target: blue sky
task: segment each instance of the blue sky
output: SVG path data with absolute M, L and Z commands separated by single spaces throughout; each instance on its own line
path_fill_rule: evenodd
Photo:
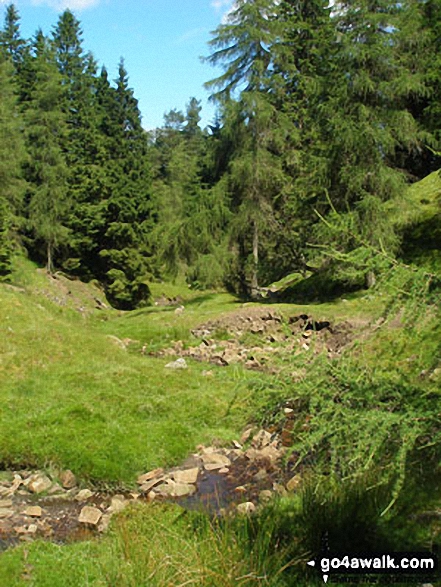
M 232 4 L 232 0 L 14 0 L 21 17 L 21 33 L 26 38 L 31 37 L 40 26 L 47 35 L 56 23 L 60 12 L 67 8 L 71 9 L 80 21 L 83 29 L 84 49 L 92 51 L 100 65 L 105 64 L 112 80 L 116 77 L 117 67 L 120 57 L 124 57 L 129 76 L 130 86 L 134 89 L 143 117 L 143 126 L 148 129 L 163 125 L 163 113 L 175 108 L 185 111 L 185 106 L 192 95 L 202 100 L 202 125 L 208 124 L 214 116 L 214 106 L 208 103 L 208 95 L 202 84 L 220 73 L 209 65 L 201 62 L 200 57 L 209 53 L 208 41 L 211 37 L 210 33 L 219 25 Z M 10 0 L 0 0 L 0 7 L 3 23 L 5 8 Z

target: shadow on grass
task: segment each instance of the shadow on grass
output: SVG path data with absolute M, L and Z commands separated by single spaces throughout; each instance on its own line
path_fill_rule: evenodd
M 350 297 L 359 292 L 365 289 L 363 283 L 352 284 L 337 279 L 328 272 L 322 272 L 310 276 L 290 286 L 286 287 L 283 291 L 275 292 L 267 298 L 258 301 L 264 304 L 284 303 L 303 304 L 313 304 L 330 303 L 339 301 L 343 295 Z

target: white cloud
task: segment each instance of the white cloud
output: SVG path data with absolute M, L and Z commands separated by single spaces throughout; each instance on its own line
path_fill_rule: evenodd
M 222 19 L 222 23 L 225 24 L 228 20 L 229 16 L 233 10 L 235 6 L 235 0 L 212 0 L 211 3 L 212 7 L 218 12 L 223 12 Z
M 211 4 L 216 10 L 220 10 L 224 8 L 222 7 L 228 6 L 232 4 L 232 0 L 212 0 Z
M 68 9 L 81 11 L 92 7 L 98 5 L 101 0 L 32 0 L 33 5 L 41 5 L 45 4 L 53 8 L 58 11 Z M 1 0 L 2 2 L 5 0 Z

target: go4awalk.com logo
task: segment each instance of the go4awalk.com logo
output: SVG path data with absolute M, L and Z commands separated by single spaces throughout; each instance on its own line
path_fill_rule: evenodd
M 401 553 L 361 554 L 332 554 L 328 553 L 308 562 L 309 566 L 316 568 L 322 575 L 325 583 L 338 576 L 340 582 L 344 575 L 348 576 L 352 575 L 354 579 L 363 576 L 367 577 L 380 575 L 392 577 L 398 577 L 401 581 L 405 577 L 409 578 L 408 582 L 420 582 L 422 578 L 436 578 L 438 570 L 438 561 L 436 555 L 421 553 Z

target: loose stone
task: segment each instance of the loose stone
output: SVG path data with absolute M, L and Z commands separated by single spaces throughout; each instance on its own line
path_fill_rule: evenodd
M 14 512 L 13 511 L 6 508 L 0 508 L 0 519 L 3 518 L 8 518 L 12 516 Z
M 199 468 L 194 468 L 183 470 L 178 470 L 172 473 L 172 476 L 175 482 L 179 483 L 188 484 L 196 484 L 199 473 Z
M 64 470 L 60 475 L 60 480 L 61 484 L 64 489 L 71 489 L 76 486 L 77 483 L 75 475 L 73 474 L 71 470 Z
M 76 495 L 75 499 L 80 502 L 85 501 L 86 501 L 91 498 L 94 494 L 93 492 L 88 489 L 83 489 Z
M 290 492 L 294 491 L 298 488 L 301 481 L 301 477 L 298 473 L 288 481 L 286 485 L 286 489 Z
M 38 518 L 42 516 L 42 508 L 39 506 L 30 506 L 22 513 L 25 515 L 31 517 L 36 517 Z
M 47 476 L 39 474 L 31 476 L 28 480 L 27 484 L 27 488 L 31 493 L 39 494 L 49 490 L 52 485 L 52 482 Z
M 102 512 L 98 508 L 87 506 L 85 506 L 81 511 L 80 515 L 78 519 L 79 522 L 84 524 L 93 526 L 97 526 L 102 516 Z
M 123 496 L 116 496 L 112 498 L 111 503 L 108 509 L 107 508 L 107 512 L 112 513 L 118 513 L 124 510 L 128 504 L 127 503 L 127 502 Z
M 183 369 L 187 369 L 188 367 L 187 363 L 186 363 L 185 359 L 181 358 L 180 358 L 175 361 L 169 363 L 165 365 L 165 368 L 176 370 Z
M 259 502 L 264 504 L 269 502 L 273 497 L 273 492 L 270 490 L 262 490 L 259 494 Z
M 149 472 L 138 477 L 137 482 L 139 485 L 143 485 L 149 481 L 155 478 L 162 476 L 164 472 L 164 468 L 158 468 Z
M 256 510 L 256 506 L 251 502 L 244 502 L 246 503 L 238 504 L 237 506 L 237 510 L 239 514 L 246 515 L 252 514 Z

